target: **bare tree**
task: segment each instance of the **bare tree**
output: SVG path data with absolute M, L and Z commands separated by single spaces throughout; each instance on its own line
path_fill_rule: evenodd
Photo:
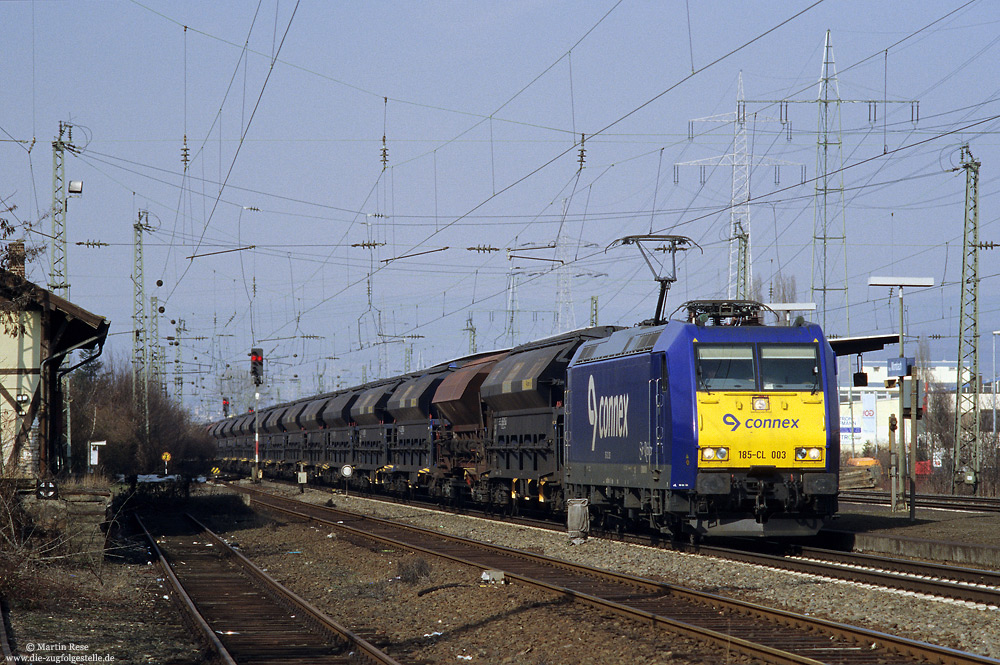
M 923 336 L 919 339 L 915 360 L 915 374 L 923 385 L 924 392 L 923 417 L 921 422 L 922 433 L 918 434 L 918 459 L 926 460 L 931 459 L 935 451 L 940 451 L 944 460 L 942 469 L 951 469 L 950 458 L 954 443 L 954 393 L 935 380 L 931 365 L 929 340 Z M 950 491 L 950 477 L 945 474 L 936 474 L 933 482 L 937 490 Z
M 26 221 L 18 219 L 15 205 L 8 203 L 6 199 L 0 199 L 0 244 L 0 276 L 0 323 L 7 335 L 16 335 L 25 333 L 25 325 L 20 315 L 30 303 L 30 288 L 24 280 L 26 265 L 44 251 L 44 245 L 28 245 L 23 241 L 10 239 L 17 236 L 24 237 L 37 222 Z M 43 215 L 38 221 L 48 216 Z
M 131 368 L 124 362 L 113 358 L 106 363 L 95 362 L 85 367 L 94 366 L 87 372 L 78 372 L 73 375 L 74 402 L 72 431 L 73 435 L 72 449 L 75 470 L 84 471 L 89 441 L 103 440 L 108 442 L 102 452 L 102 465 L 107 473 L 150 473 L 162 468 L 161 454 L 168 451 L 175 460 L 210 460 L 214 455 L 214 445 L 204 427 L 194 422 L 190 415 L 154 386 L 149 385 L 149 431 L 147 437 L 144 414 L 138 412 L 133 401 Z
M 779 271 L 773 276 L 765 295 L 763 282 L 760 276 L 754 276 L 751 288 L 751 299 L 763 302 L 780 303 L 797 302 L 796 283 L 794 275 L 785 276 Z

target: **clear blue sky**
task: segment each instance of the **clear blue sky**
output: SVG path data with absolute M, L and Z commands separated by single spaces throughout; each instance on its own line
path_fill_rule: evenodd
M 732 169 L 675 166 L 734 151 L 732 123 L 689 123 L 692 119 L 734 112 L 740 71 L 746 100 L 816 100 L 826 30 L 830 29 L 843 100 L 919 100 L 920 121 L 912 124 L 910 104 L 878 105 L 874 124 L 867 104 L 842 104 L 843 212 L 831 212 L 832 236 L 845 224 L 850 334 L 896 332 L 897 302 L 866 286 L 869 274 L 929 276 L 940 286 L 906 295 L 908 335 L 943 335 L 931 345 L 933 359 L 956 358 L 965 174 L 954 171 L 963 142 L 981 162 L 981 240 L 1000 240 L 995 209 L 998 167 L 1000 7 L 996 2 L 642 2 L 315 2 L 29 2 L 0 2 L 4 47 L 0 70 L 0 193 L 16 221 L 39 220 L 51 206 L 52 142 L 60 121 L 72 122 L 76 153 L 66 155 L 66 177 L 85 181 L 84 195 L 68 202 L 70 298 L 112 321 L 111 353 L 124 360 L 131 355 L 133 225 L 141 208 L 149 211 L 153 228 L 145 237 L 146 290 L 163 303 L 162 338 L 184 319 L 185 403 L 216 415 L 224 392 L 242 408 L 250 346 L 264 347 L 271 381 L 262 400 L 286 399 L 403 370 L 409 347 L 413 369 L 467 353 L 470 316 L 480 350 L 507 345 L 508 281 L 516 281 L 518 342 L 552 334 L 558 307 L 556 258 L 566 259 L 576 324 L 586 325 L 596 295 L 600 323 L 630 325 L 653 314 L 656 284 L 634 248 L 605 249 L 616 237 L 653 232 L 689 235 L 704 248 L 683 258 L 667 311 L 694 297 L 723 297 L 727 293 Z M 800 302 L 812 300 L 818 105 L 789 103 L 790 132 L 776 104 L 747 102 L 753 271 L 767 289 L 777 272 L 795 279 Z M 991 374 L 991 331 L 1000 328 L 996 251 L 981 256 L 981 372 Z M 845 307 L 826 311 L 828 333 L 848 332 Z M 48 253 L 28 268 L 33 282 L 48 283 Z M 578 172 L 579 134 L 587 134 L 585 167 Z M 185 134 L 192 159 L 185 175 L 180 158 Z M 829 259 L 843 283 L 843 253 Z M 779 184 L 767 160 L 783 160 Z M 562 229 L 564 249 L 529 249 L 554 244 Z M 46 243 L 44 234 L 27 233 L 29 243 Z M 98 249 L 75 244 L 89 240 L 110 244 Z M 49 218 L 36 229 L 51 234 Z

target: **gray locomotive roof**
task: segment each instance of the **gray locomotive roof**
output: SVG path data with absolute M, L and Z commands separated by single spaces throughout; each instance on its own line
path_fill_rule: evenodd
M 571 364 L 576 365 L 622 356 L 651 351 L 667 325 L 638 327 L 618 331 L 606 338 L 589 341 L 581 346 Z

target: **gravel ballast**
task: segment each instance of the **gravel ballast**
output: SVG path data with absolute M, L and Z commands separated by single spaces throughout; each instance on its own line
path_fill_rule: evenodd
M 381 502 L 351 495 L 331 494 L 326 490 L 309 490 L 303 496 L 286 486 L 276 485 L 268 489 L 322 504 L 331 499 L 338 507 L 393 519 L 428 528 L 594 566 L 658 580 L 841 622 L 1000 659 L 1000 612 L 995 608 L 937 599 L 853 583 L 820 579 L 812 576 L 771 570 L 758 566 L 720 560 L 645 546 L 593 538 L 581 545 L 571 545 L 565 534 L 425 509 L 419 507 Z
M 519 584 L 500 586 L 481 582 L 480 571 L 433 558 L 379 547 L 328 528 L 273 515 L 254 515 L 225 487 L 203 487 L 191 507 L 205 509 L 212 526 L 275 577 L 366 638 L 383 645 L 402 662 L 445 663 L 473 662 L 548 665 L 555 663 L 749 663 L 746 658 L 633 621 L 618 619 Z M 265 483 L 267 490 L 320 504 L 332 501 L 335 506 L 573 561 L 738 598 L 989 656 L 1000 659 L 1000 614 L 996 608 L 977 607 L 643 546 L 593 538 L 580 545 L 570 545 L 566 534 L 336 493 L 312 487 L 302 496 L 293 486 Z M 36 585 L 31 598 L 8 598 L 14 632 L 22 655 L 27 644 L 75 643 L 86 647 L 89 654 L 109 654 L 122 663 L 200 662 L 203 652 L 190 640 L 155 565 L 118 563 L 98 570 L 54 568 L 44 585 Z M 915 537 L 999 544 L 1000 516 L 921 510 L 915 523 L 877 508 L 845 509 L 837 527 Z
M 680 665 L 759 662 L 725 650 L 660 630 L 646 623 L 614 617 L 556 595 L 524 585 L 485 583 L 481 578 L 482 571 L 433 557 L 396 550 L 326 527 L 274 515 L 273 520 L 237 512 L 198 516 L 280 582 L 403 663 L 499 663 L 515 665 L 661 663 Z

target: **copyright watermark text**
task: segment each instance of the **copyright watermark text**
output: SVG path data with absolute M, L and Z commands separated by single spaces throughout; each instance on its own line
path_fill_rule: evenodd
M 28 642 L 23 645 L 20 656 L 5 659 L 4 663 L 13 664 L 44 663 L 67 663 L 71 664 L 84 663 L 113 663 L 115 659 L 114 655 L 91 653 L 89 645 L 70 642 L 60 643 L 36 642 Z

